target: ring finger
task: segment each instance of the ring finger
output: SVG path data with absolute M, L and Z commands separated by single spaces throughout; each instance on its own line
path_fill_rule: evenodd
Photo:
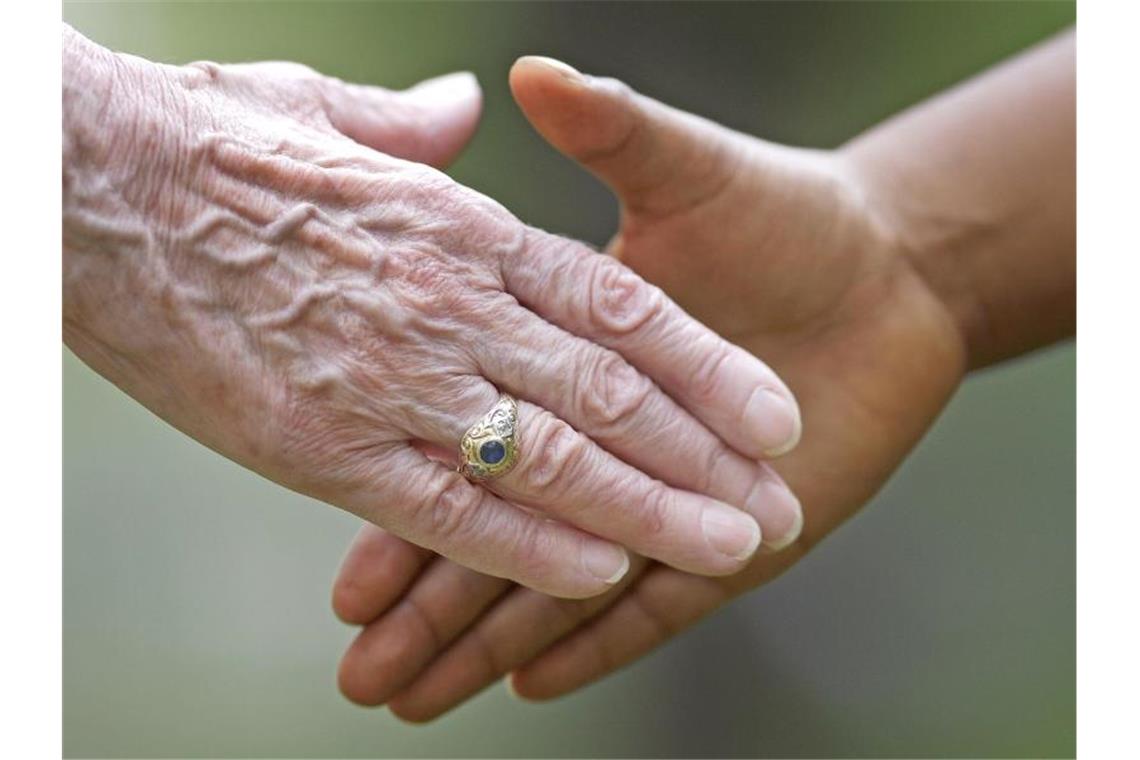
M 518 462 L 511 470 L 484 485 L 504 498 L 522 504 L 687 572 L 709 575 L 728 575 L 741 569 L 760 544 L 760 528 L 754 519 L 736 508 L 707 496 L 673 488 L 626 464 L 554 414 L 526 401 L 518 402 Z M 498 394 L 490 383 L 474 381 L 482 386 L 477 392 L 462 393 L 454 402 L 456 414 L 420 417 L 424 429 L 413 432 L 428 442 L 455 447 L 469 426 L 477 421 L 496 404 Z M 482 397 L 478 408 L 463 401 Z M 438 424 L 423 424 L 432 419 Z

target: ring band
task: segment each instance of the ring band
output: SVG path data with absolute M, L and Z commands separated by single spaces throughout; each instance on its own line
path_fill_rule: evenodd
M 502 393 L 495 405 L 464 433 L 459 444 L 459 472 L 469 479 L 480 481 L 490 480 L 506 474 L 518 461 L 518 406 L 515 398 Z

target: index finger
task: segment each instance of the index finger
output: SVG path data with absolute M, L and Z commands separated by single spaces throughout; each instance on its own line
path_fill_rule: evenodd
M 664 294 L 617 260 L 569 240 L 530 229 L 520 254 L 503 261 L 503 276 L 507 289 L 526 307 L 568 331 L 616 350 L 670 394 L 675 400 L 741 453 L 754 458 L 776 457 L 796 446 L 801 428 L 799 410 L 791 391 L 766 364 L 694 320 Z

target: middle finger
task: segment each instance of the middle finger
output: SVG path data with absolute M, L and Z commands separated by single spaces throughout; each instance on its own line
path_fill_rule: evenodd
M 675 488 L 701 493 L 747 511 L 760 525 L 764 546 L 778 550 L 797 538 L 802 521 L 799 502 L 770 465 L 748 460 L 729 446 L 618 353 L 571 334 L 527 311 L 515 310 L 496 325 L 492 339 L 476 356 L 483 374 L 502 389 L 553 412 L 616 457 Z

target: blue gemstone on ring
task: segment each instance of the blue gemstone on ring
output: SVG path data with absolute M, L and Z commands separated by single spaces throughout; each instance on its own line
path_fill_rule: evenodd
M 502 442 L 495 440 L 484 442 L 480 447 L 479 452 L 480 459 L 486 464 L 493 465 L 502 461 L 506 455 L 506 449 Z

